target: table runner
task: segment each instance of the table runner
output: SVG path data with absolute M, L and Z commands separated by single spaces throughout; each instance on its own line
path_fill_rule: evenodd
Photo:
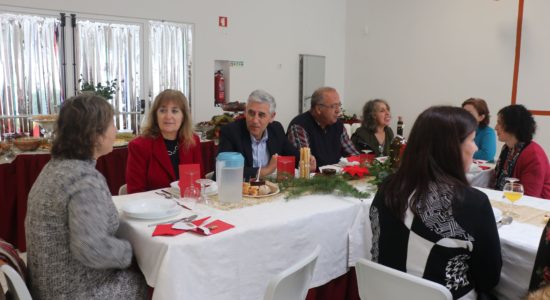
M 514 217 L 514 222 L 518 222 L 522 223 L 531 224 L 542 228 L 547 224 L 548 218 L 544 216 L 549 213 L 549 211 L 535 208 L 528 206 L 518 205 L 514 205 L 500 201 L 490 200 L 492 206 L 499 209 L 504 213 L 511 209 L 513 206 L 513 212 L 519 215 L 519 217 Z

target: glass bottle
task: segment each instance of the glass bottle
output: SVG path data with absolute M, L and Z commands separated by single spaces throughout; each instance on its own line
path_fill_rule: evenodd
M 396 135 L 393 139 L 390 145 L 390 158 L 392 162 L 392 168 L 396 169 L 399 167 L 402 156 L 406 146 L 406 141 L 403 135 L 403 121 L 401 116 L 398 116 L 397 128 Z

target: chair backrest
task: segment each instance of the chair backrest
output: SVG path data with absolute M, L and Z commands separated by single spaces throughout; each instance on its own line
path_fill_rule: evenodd
M 356 265 L 356 270 L 360 299 L 376 300 L 389 299 L 412 299 L 435 300 L 453 300 L 452 295 L 447 288 L 439 284 L 408 273 L 403 272 L 365 259 L 360 259 Z
M 124 185 L 120 186 L 118 193 L 118 195 L 126 195 L 128 194 L 127 189 L 127 184 L 122 184 Z
M 4 262 L 10 265 L 14 269 L 18 272 L 23 279 L 23 281 L 26 281 L 27 271 L 26 264 L 20 256 L 18 251 L 13 245 L 6 241 L 0 238 L 0 263 Z
M 309 289 L 316 261 L 320 251 L 320 246 L 317 246 L 312 254 L 280 273 L 270 280 L 263 300 L 302 300 L 306 298 L 307 292 Z
M 0 270 L 5 276 L 8 287 L 8 293 L 11 293 L 12 299 L 19 300 L 30 300 L 32 299 L 29 291 L 24 281 L 16 270 L 6 263 L 0 262 Z

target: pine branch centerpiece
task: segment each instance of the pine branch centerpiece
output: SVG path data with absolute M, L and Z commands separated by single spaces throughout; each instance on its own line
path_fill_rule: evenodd
M 366 198 L 370 197 L 370 193 L 366 192 L 361 192 L 351 185 L 350 186 L 349 182 L 340 175 L 324 176 L 318 176 L 318 175 L 311 178 L 292 178 L 279 182 L 280 189 L 288 194 L 284 197 L 287 199 L 295 198 L 305 194 L 331 194 L 341 196 L 348 196 L 358 198 Z

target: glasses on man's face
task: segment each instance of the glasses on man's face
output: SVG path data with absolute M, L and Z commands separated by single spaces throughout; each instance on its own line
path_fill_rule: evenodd
M 336 109 L 340 109 L 342 106 L 342 104 L 341 103 L 337 103 L 330 105 L 325 104 L 321 103 L 320 103 L 317 105 L 324 107 L 334 110 Z

